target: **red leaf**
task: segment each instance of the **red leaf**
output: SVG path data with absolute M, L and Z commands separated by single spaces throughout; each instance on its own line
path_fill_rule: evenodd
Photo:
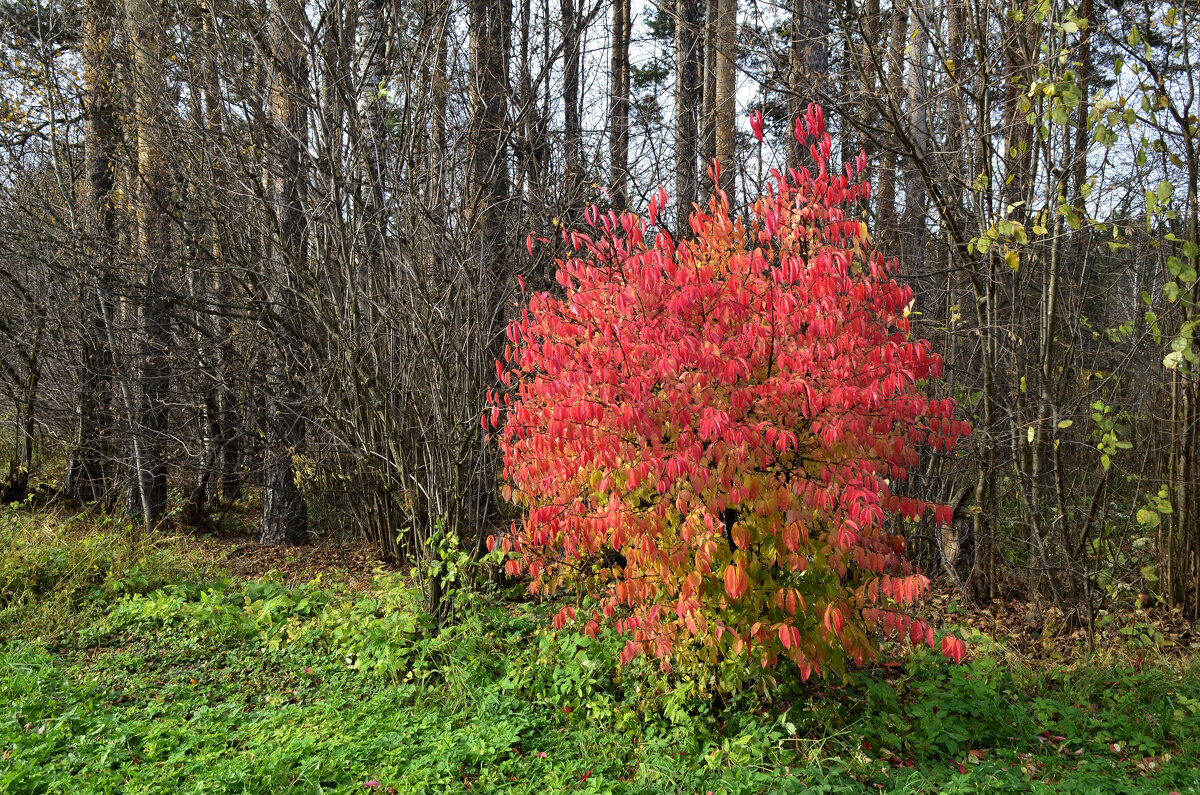
M 750 120 L 752 131 L 756 139 L 760 142 L 764 141 L 763 126 L 763 115 L 761 111 L 756 110 L 751 113 Z
M 952 660 L 956 663 L 961 663 L 965 656 L 966 646 L 964 642 L 960 639 L 950 635 L 947 635 L 942 638 L 941 649 L 944 656 Z
M 726 592 L 731 599 L 738 599 L 745 593 L 748 587 L 748 577 L 740 563 L 736 561 L 726 566 L 724 573 L 724 582 Z

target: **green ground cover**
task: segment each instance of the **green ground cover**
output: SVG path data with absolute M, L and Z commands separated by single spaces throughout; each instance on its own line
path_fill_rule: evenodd
M 437 632 L 428 624 L 401 574 L 380 573 L 365 592 L 328 579 L 294 587 L 267 579 L 235 581 L 188 556 L 186 545 L 145 544 L 115 525 L 98 527 L 9 511 L 0 524 L 0 793 L 77 792 L 512 792 L 741 793 L 774 792 L 1200 792 L 1200 663 L 1177 653 L 1098 654 L 1050 664 L 1020 662 L 998 641 L 974 634 L 971 660 L 958 667 L 931 653 L 907 653 L 894 664 L 856 673 L 846 683 L 782 683 L 770 692 L 714 699 L 701 681 L 665 677 L 640 662 L 621 670 L 613 661 L 623 641 L 609 633 L 594 640 L 546 629 L 550 607 L 515 600 L 501 591 L 463 598 L 453 624 Z

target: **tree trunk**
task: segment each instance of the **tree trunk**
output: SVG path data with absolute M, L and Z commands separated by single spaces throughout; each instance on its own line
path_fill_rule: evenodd
M 705 22 L 703 42 L 702 105 L 700 117 L 700 153 L 703 168 L 707 168 L 716 154 L 715 125 L 716 63 L 717 20 L 720 0 L 703 0 L 705 4 Z
M 430 205 L 434 223 L 440 226 L 445 224 L 447 194 L 446 180 L 448 176 L 447 161 L 448 148 L 447 137 L 447 108 L 449 85 L 449 78 L 447 66 L 449 43 L 450 9 L 448 1 L 443 7 L 444 16 L 440 16 L 437 28 L 439 37 L 433 67 L 432 106 L 430 160 Z
M 203 97 L 204 123 L 212 156 L 213 199 L 210 203 L 209 253 L 212 260 L 212 291 L 217 307 L 228 307 L 233 301 L 230 268 L 227 260 L 227 216 L 223 198 L 229 196 L 229 177 L 221 160 L 219 144 L 225 130 L 220 70 L 216 58 L 217 39 L 215 32 L 217 13 L 211 0 L 202 11 L 201 29 L 205 52 L 203 60 Z M 236 393 L 232 386 L 237 358 L 233 343 L 233 325 L 226 311 L 215 311 L 212 319 L 215 341 L 212 432 L 215 448 L 212 492 L 222 500 L 232 502 L 238 495 L 241 486 L 239 474 L 241 420 Z
M 675 53 L 675 121 L 674 134 L 675 156 L 675 197 L 677 205 L 676 236 L 681 238 L 689 234 L 689 220 L 693 204 L 697 202 L 698 194 L 696 165 L 698 142 L 697 113 L 700 102 L 698 31 L 698 11 L 697 0 L 676 0 Z
M 580 34 L 576 12 L 573 0 L 561 0 L 561 17 L 563 44 L 563 72 L 564 142 L 567 200 L 568 207 L 580 202 L 583 179 L 581 160 L 581 129 L 579 96 L 580 66 Z
M 722 169 L 719 187 L 726 193 L 732 206 L 734 202 L 734 179 L 737 168 L 735 157 L 735 128 L 737 61 L 737 0 L 718 0 L 715 24 L 715 80 L 713 108 L 714 122 L 715 157 Z
M 916 0 L 910 7 L 910 19 L 912 32 L 908 38 L 909 60 L 906 117 L 906 133 L 909 137 L 911 149 L 904 161 L 903 169 L 905 194 L 901 254 L 904 272 L 913 282 L 917 301 L 922 304 L 931 297 L 929 286 L 923 283 L 925 248 L 929 238 L 926 222 L 928 210 L 927 189 L 919 166 L 928 160 L 930 133 L 928 106 L 929 54 L 929 9 L 924 4 L 929 0 Z
M 296 481 L 294 461 L 305 454 L 307 437 L 303 408 L 303 382 L 302 321 L 299 280 L 306 268 L 308 223 L 305 211 L 306 183 L 303 158 L 307 137 L 307 111 L 308 69 L 304 43 L 307 31 L 303 7 L 299 0 L 273 0 L 269 24 L 273 66 L 271 85 L 272 127 L 274 157 L 272 187 L 277 237 L 274 247 L 277 263 L 269 281 L 270 299 L 273 308 L 278 360 L 268 373 L 263 498 L 260 541 L 265 544 L 301 544 L 309 540 L 305 498 Z
M 363 141 L 363 158 L 367 186 L 364 194 L 365 262 L 367 279 L 379 272 L 387 234 L 387 218 L 384 207 L 384 186 L 386 182 L 386 145 L 388 135 L 384 107 L 386 95 L 385 84 L 390 76 L 390 25 L 385 15 L 386 5 L 380 0 L 365 0 L 363 6 L 364 48 L 368 59 L 364 77 L 365 99 Z
M 885 106 L 894 103 L 898 104 L 904 92 L 904 58 L 907 42 L 908 20 L 907 3 L 903 0 L 896 0 L 893 7 L 888 38 L 888 63 L 886 84 L 883 97 L 878 101 Z M 877 233 L 885 248 L 894 239 L 897 225 L 896 204 L 896 156 L 898 141 L 887 139 L 881 161 L 878 180 L 878 214 Z M 894 124 L 894 113 L 890 108 L 887 116 L 890 124 Z
M 0 357 L 0 365 L 11 380 L 16 400 L 15 429 L 15 456 L 10 460 L 8 477 L 0 484 L 0 501 L 20 501 L 27 493 L 30 473 L 33 465 L 35 443 L 37 394 L 42 372 L 40 353 L 45 326 L 44 311 L 40 306 L 34 309 L 39 315 L 28 351 L 21 356 L 25 366 L 23 374 L 15 371 L 8 362 Z
M 795 119 L 803 116 L 811 102 L 820 102 L 827 95 L 829 20 L 829 0 L 792 0 L 792 11 L 788 82 L 789 86 L 788 105 L 789 125 L 793 124 Z M 799 143 L 790 129 L 787 139 L 787 166 L 794 169 L 800 165 L 806 148 Z
M 133 73 L 137 135 L 136 203 L 137 211 L 137 266 L 141 280 L 142 300 L 140 310 L 138 340 L 140 398 L 138 402 L 132 456 L 134 473 L 129 504 L 132 513 L 140 515 L 147 530 L 155 529 L 165 517 L 167 502 L 167 479 L 165 449 L 169 423 L 170 335 L 169 269 L 171 264 L 171 234 L 170 230 L 171 182 L 165 158 L 169 143 L 165 127 L 170 106 L 164 59 L 166 24 L 162 6 L 150 0 L 126 0 L 133 56 Z
M 87 502 L 105 499 L 108 490 L 107 467 L 112 419 L 110 406 L 112 383 L 112 360 L 106 340 L 98 291 L 107 289 L 115 240 L 115 222 L 111 197 L 114 185 L 114 84 L 115 78 L 114 21 L 117 14 L 113 0 L 88 0 L 83 9 L 84 118 L 85 171 L 84 232 L 90 242 L 85 248 L 99 276 L 92 285 L 86 275 L 82 277 L 80 330 L 82 343 L 75 432 L 63 489 L 68 498 Z
M 871 180 L 876 155 L 878 148 L 876 138 L 880 118 L 879 100 L 876 95 L 881 64 L 886 61 L 882 31 L 879 0 L 867 0 L 862 15 L 862 43 L 857 70 L 863 95 L 862 106 L 865 112 L 865 124 L 858 140 L 859 147 L 867 154 L 867 169 L 863 175 L 864 179 Z
M 483 323 L 484 360 L 497 360 L 502 352 L 503 302 L 509 279 L 507 245 L 509 182 L 506 155 L 510 136 L 506 127 L 511 4 L 504 0 L 469 0 L 468 5 L 470 36 L 471 75 L 466 210 L 474 256 L 478 257 L 478 322 Z M 473 472 L 452 466 L 442 485 L 446 494 L 466 495 L 465 500 L 431 493 L 425 531 L 431 539 L 441 533 L 461 538 L 468 529 L 476 533 L 471 545 L 477 548 L 482 544 L 483 528 L 494 487 L 493 472 L 490 463 Z M 442 584 L 436 575 L 426 582 L 425 593 L 429 614 L 442 617 L 447 615 Z M 492 461 L 481 431 L 468 443 L 480 445 L 471 449 L 482 452 L 478 460 Z M 483 406 L 486 374 L 474 379 L 478 389 L 477 404 Z M 470 518 L 475 521 L 475 527 L 463 527 Z
M 614 209 L 618 212 L 625 210 L 628 202 L 627 189 L 629 135 L 630 75 L 629 47 L 631 34 L 630 0 L 613 0 L 611 72 L 610 120 L 610 195 Z

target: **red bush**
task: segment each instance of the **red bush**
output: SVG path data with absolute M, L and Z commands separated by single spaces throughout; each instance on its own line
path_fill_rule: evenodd
M 590 232 L 563 232 L 573 254 L 557 261 L 561 295 L 537 292 L 508 331 L 509 345 L 497 372 L 510 392 L 494 396 L 485 424 L 498 428 L 508 498 L 524 508 L 524 520 L 498 541 L 511 573 L 528 572 L 533 592 L 588 591 L 602 606 L 583 619 L 590 635 L 607 619 L 630 637 L 621 660 L 647 651 L 665 661 L 685 653 L 708 663 L 745 653 L 766 668 L 783 656 L 798 664 L 802 677 L 874 657 L 873 636 L 890 635 L 934 645 L 931 627 L 903 611 L 929 584 L 905 559 L 904 538 L 886 529 L 889 512 L 913 517 L 934 506 L 890 494 L 925 444 L 949 450 L 967 425 L 954 419 L 952 401 L 925 398 L 917 383 L 939 376 L 942 364 L 925 340 L 910 339 L 907 315 L 913 292 L 888 276 L 892 265 L 873 249 L 865 226 L 846 211 L 869 194 L 869 184 L 853 182 L 866 157 L 836 176 L 829 173 L 830 142 L 819 106 L 813 106 L 797 130 L 816 167 L 774 174 L 765 194 L 753 204 L 749 230 L 730 217 L 727 199 L 721 192 L 691 216 L 691 239 L 675 241 L 655 224 L 667 198 L 662 191 L 649 203 L 648 218 L 587 210 Z M 953 637 L 941 643 L 945 655 L 961 660 L 963 642 Z M 576 618 L 569 607 L 555 618 L 556 627 Z

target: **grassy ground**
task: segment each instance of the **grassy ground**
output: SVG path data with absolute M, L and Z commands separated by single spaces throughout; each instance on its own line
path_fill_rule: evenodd
M 621 671 L 613 661 L 622 641 L 610 634 L 594 640 L 546 631 L 546 608 L 492 594 L 467 601 L 456 624 L 437 633 L 426 625 L 402 576 L 380 572 L 365 589 L 326 574 L 307 584 L 286 584 L 283 577 L 229 578 L 188 542 L 147 544 L 114 523 L 8 510 L 0 522 L 0 792 L 665 792 L 1200 792 L 1200 663 L 1183 653 L 1159 651 L 1152 633 L 1127 634 L 1139 647 L 1033 665 L 985 636 L 976 636 L 969 663 L 953 667 L 932 654 L 910 653 L 898 663 L 854 674 L 846 683 L 784 684 L 767 698 L 749 693 L 717 705 L 694 681 L 669 681 L 638 663 Z

